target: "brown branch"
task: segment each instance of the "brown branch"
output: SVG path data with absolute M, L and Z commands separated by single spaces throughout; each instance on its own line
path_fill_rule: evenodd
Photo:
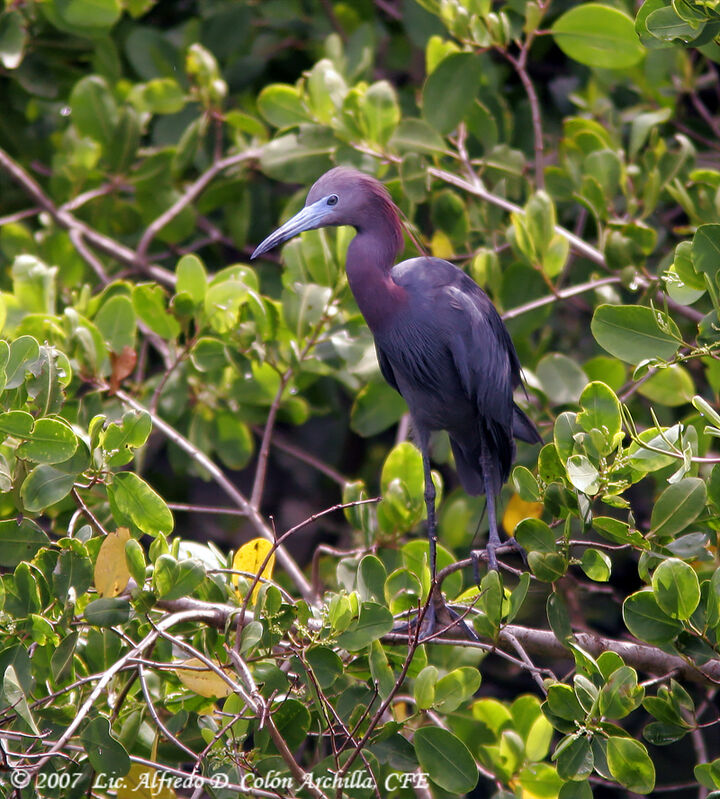
M 318 458 L 306 452 L 289 441 L 276 431 L 273 436 L 273 445 L 276 449 L 280 450 L 310 466 L 326 476 L 331 480 L 343 488 L 350 480 L 339 472 Z M 262 436 L 262 429 L 258 426 L 253 426 L 253 430 L 257 435 Z
M 260 158 L 260 150 L 250 149 L 240 153 L 236 154 L 217 161 L 188 187 L 174 204 L 159 216 L 147 227 L 138 244 L 136 257 L 139 262 L 146 263 L 148 249 L 153 240 L 160 230 L 196 199 L 209 184 L 218 174 L 226 169 L 248 160 Z
M 584 650 L 595 657 L 606 651 L 612 651 L 621 656 L 627 665 L 651 674 L 667 674 L 673 672 L 688 681 L 704 684 L 711 683 L 720 683 L 720 659 L 711 660 L 703 666 L 698 666 L 676 655 L 669 654 L 656 647 L 631 641 L 623 641 L 580 632 L 575 634 L 576 641 Z M 515 625 L 508 625 L 500 631 L 500 640 L 504 641 L 504 634 L 508 633 L 518 641 L 528 653 L 567 658 L 569 653 L 551 631 L 541 630 Z
M 520 56 L 516 58 L 508 52 L 503 50 L 503 54 L 515 70 L 526 92 L 530 107 L 534 138 L 535 183 L 538 189 L 544 189 L 545 185 L 544 176 L 544 167 L 543 162 L 544 156 L 542 120 L 539 100 L 533 84 L 529 76 L 526 66 L 528 51 L 534 37 L 532 33 L 523 45 Z
M 115 395 L 123 402 L 138 410 L 146 412 L 150 415 L 153 425 L 207 471 L 218 485 L 245 513 L 249 521 L 261 537 L 274 543 L 275 537 L 272 530 L 265 522 L 257 511 L 211 459 L 174 428 L 122 390 L 118 390 Z M 278 559 L 305 599 L 312 600 L 312 588 L 295 561 L 283 547 L 279 547 L 277 551 Z
M 134 251 L 79 220 L 63 207 L 57 207 L 32 176 L 17 163 L 4 149 L 0 147 L 0 165 L 23 190 L 64 229 L 77 231 L 93 247 L 103 253 L 112 257 L 119 262 L 135 269 L 143 267 Z M 174 275 L 167 270 L 154 266 L 149 266 L 143 270 L 149 277 L 167 285 L 174 285 Z

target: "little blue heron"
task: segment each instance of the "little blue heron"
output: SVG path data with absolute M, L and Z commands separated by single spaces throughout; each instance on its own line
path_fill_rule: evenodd
M 429 439 L 431 431 L 447 430 L 461 486 L 471 495 L 486 494 L 489 534 L 486 551 L 490 569 L 497 569 L 496 549 L 500 544 L 494 502 L 509 474 L 515 451 L 514 438 L 535 444 L 542 441 L 533 423 L 513 401 L 513 390 L 521 385 L 520 364 L 509 333 L 487 294 L 466 274 L 450 262 L 434 257 L 418 257 L 394 264 L 403 247 L 403 229 L 399 213 L 384 185 L 369 175 L 347 167 L 335 167 L 319 178 L 309 192 L 303 209 L 263 241 L 253 253 L 252 259 L 304 231 L 329 226 L 350 225 L 357 231 L 347 250 L 346 270 L 350 288 L 373 335 L 380 368 L 385 380 L 403 396 L 408 406 L 422 455 L 428 528 L 430 569 L 434 584 L 436 573 L 436 542 L 435 493 L 429 457 Z

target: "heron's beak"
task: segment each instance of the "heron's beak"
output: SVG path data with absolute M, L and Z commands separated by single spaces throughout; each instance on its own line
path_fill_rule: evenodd
M 311 205 L 306 206 L 299 212 L 279 228 L 271 234 L 256 248 L 251 257 L 251 260 L 304 231 L 321 227 L 327 224 L 328 217 L 334 209 L 328 206 L 324 198 Z

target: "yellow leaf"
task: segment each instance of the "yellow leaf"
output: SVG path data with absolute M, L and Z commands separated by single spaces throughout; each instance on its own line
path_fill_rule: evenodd
M 251 575 L 259 575 L 264 578 L 270 579 L 274 568 L 275 556 L 273 551 L 261 573 L 261 568 L 272 548 L 272 543 L 263 538 L 257 538 L 250 541 L 238 549 L 233 560 L 233 569 L 240 572 L 245 572 Z M 251 602 L 255 601 L 262 583 L 259 580 L 251 594 Z M 240 575 L 233 575 L 232 580 L 235 586 L 239 585 Z M 247 577 L 248 582 L 252 582 L 252 577 Z
M 214 671 L 206 667 L 204 663 L 198 658 L 191 658 L 182 662 L 183 668 L 176 667 L 175 671 L 182 684 L 188 689 L 201 696 L 209 698 L 226 697 L 232 693 L 232 688 L 223 678 Z M 232 671 L 227 669 L 228 675 L 232 677 Z
M 524 519 L 529 518 L 540 518 L 544 507 L 543 503 L 537 502 L 529 502 L 525 501 L 517 494 L 513 494 L 507 505 L 504 513 L 502 522 L 503 528 L 507 535 L 512 536 L 518 523 Z
M 94 584 L 100 597 L 116 597 L 126 588 L 131 576 L 126 564 L 125 553 L 125 544 L 131 537 L 128 529 L 120 526 L 115 532 L 111 532 L 106 535 L 99 549 L 94 569 Z
M 431 251 L 434 256 L 440 258 L 449 258 L 454 255 L 454 248 L 448 236 L 442 231 L 438 230 L 433 235 L 431 241 Z
M 132 763 L 129 771 L 124 777 L 117 779 L 117 799 L 176 799 L 176 792 L 164 782 L 169 778 L 172 778 L 170 774 L 159 772 L 155 769 L 136 763 Z

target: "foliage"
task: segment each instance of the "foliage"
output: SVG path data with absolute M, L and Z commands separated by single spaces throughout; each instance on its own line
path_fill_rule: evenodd
M 711 448 L 719 436 L 720 190 L 717 70 L 720 17 L 716 2 L 645 0 L 634 19 L 628 4 L 461 0 L 313 4 L 300 2 L 163 4 L 150 0 L 47 0 L 7 4 L 0 17 L 3 113 L 0 125 L 0 323 L 0 504 L 2 731 L 4 762 L 19 796 L 138 796 L 187 796 L 190 773 L 210 795 L 415 796 L 582 797 L 647 793 L 674 784 L 676 796 L 720 789 L 720 754 L 713 698 L 720 676 L 720 459 Z M 482 639 L 419 642 L 394 623 L 431 602 L 420 455 L 405 439 L 404 404 L 380 379 L 371 338 L 347 286 L 342 261 L 352 230 L 313 231 L 283 247 L 282 262 L 247 263 L 252 247 L 301 204 L 309 183 L 336 163 L 355 165 L 383 179 L 408 220 L 407 256 L 420 244 L 461 264 L 491 295 L 510 327 L 530 387 L 525 405 L 548 442 L 537 453 L 524 446 L 504 496 L 504 527 L 527 552 L 526 565 L 508 546 L 501 573 L 487 571 L 476 586 L 469 552 L 483 534 L 482 503 L 456 489 L 446 440 L 434 440 L 440 507 L 442 590 Z M 345 521 L 331 548 L 307 542 L 304 528 L 343 508 Z M 228 537 L 206 541 L 217 488 L 229 498 Z M 308 520 L 275 528 L 291 503 L 308 509 Z

